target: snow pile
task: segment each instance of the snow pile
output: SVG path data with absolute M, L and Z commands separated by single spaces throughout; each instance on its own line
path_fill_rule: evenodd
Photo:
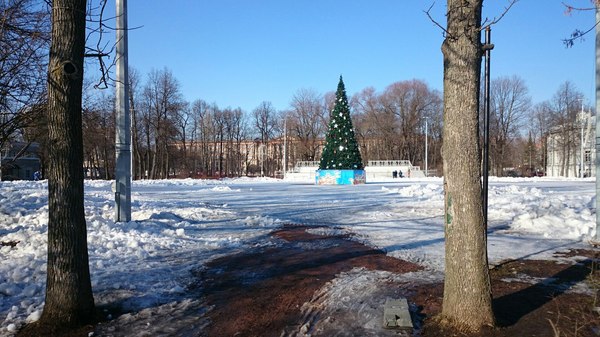
M 592 213 L 590 205 L 592 200 L 591 196 L 568 196 L 564 195 L 550 194 L 544 198 L 540 198 L 539 203 L 529 204 L 522 214 L 516 215 L 513 223 L 511 227 L 516 230 L 522 230 L 540 234 L 547 238 L 556 238 L 583 239 L 587 237 L 593 237 L 595 234 L 595 213 Z
M 557 180 L 546 178 L 523 179 L 499 178 L 492 178 L 489 189 L 488 228 L 489 257 L 492 264 L 508 259 L 529 258 L 552 258 L 552 252 L 574 246 L 573 241 L 587 241 L 595 235 L 595 180 L 565 179 Z M 390 255 L 416 263 L 432 270 L 444 271 L 444 250 L 443 193 L 442 180 L 438 179 L 437 183 L 429 179 L 424 185 L 419 181 L 404 181 L 397 183 L 384 183 L 379 187 L 383 200 L 387 200 L 387 204 L 382 204 L 375 207 L 366 206 L 363 210 L 338 216 L 344 225 L 344 229 L 358 234 L 359 240 L 368 245 L 382 249 Z M 369 205 L 368 198 L 364 197 L 364 205 Z
M 224 205 L 214 205 L 199 201 L 198 195 L 206 185 L 213 184 L 222 189 L 209 189 L 208 194 L 222 191 L 239 193 L 218 181 L 182 180 L 178 181 L 154 181 L 134 183 L 134 193 L 132 205 L 132 221 L 127 223 L 114 223 L 114 203 L 109 181 L 86 181 L 85 211 L 88 230 L 88 246 L 93 289 L 97 305 L 108 304 L 121 306 L 124 311 L 132 311 L 159 306 L 175 301 L 172 306 L 185 300 L 185 289 L 189 282 L 191 268 L 227 251 L 231 252 L 251 244 L 253 239 L 267 233 L 280 223 L 271 217 L 256 217 L 251 220 L 254 227 L 250 230 L 240 230 L 238 220 L 241 216 Z M 48 208 L 47 203 L 47 186 L 45 182 L 9 182 L 0 184 L 0 242 L 17 242 L 15 248 L 4 244 L 0 249 L 0 309 L 0 336 L 10 335 L 25 323 L 39 320 L 44 301 L 46 269 Z
M 247 216 L 246 218 L 238 220 L 240 222 L 247 226 L 257 227 L 263 227 L 267 226 L 271 227 L 279 223 L 280 221 L 271 218 L 267 216 L 266 217 L 260 216 Z
M 216 186 L 218 187 L 214 187 L 210 190 L 217 192 L 227 192 L 234 191 L 228 186 Z M 237 192 L 238 192 L 242 191 L 239 189 L 234 190 Z
M 522 187 L 514 185 L 493 187 L 490 191 L 490 221 L 509 227 L 512 231 L 532 234 L 554 239 L 562 239 L 583 240 L 593 237 L 595 233 L 595 201 L 592 194 L 573 191 L 545 191 L 541 188 L 535 187 Z
M 436 200 L 443 200 L 443 190 L 441 185 L 437 184 L 430 184 L 424 185 L 416 184 L 412 184 L 406 187 L 396 188 L 386 188 L 384 185 L 381 190 L 388 193 L 397 193 L 402 197 L 425 200 L 423 199 Z

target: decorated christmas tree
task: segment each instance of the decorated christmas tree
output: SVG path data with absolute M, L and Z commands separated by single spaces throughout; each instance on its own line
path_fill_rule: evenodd
M 326 140 L 326 144 L 321 157 L 319 168 L 321 170 L 363 170 L 363 165 L 361 155 L 356 141 L 351 119 L 349 106 L 344 84 L 341 75 L 336 93 L 336 99 L 334 109 L 330 114 L 330 118 Z

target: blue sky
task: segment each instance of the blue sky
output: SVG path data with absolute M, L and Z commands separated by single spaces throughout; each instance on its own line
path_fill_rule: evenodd
M 380 92 L 394 82 L 415 79 L 425 80 L 431 88 L 442 90 L 442 56 L 440 48 L 443 38 L 441 30 L 428 19 L 424 12 L 433 4 L 431 14 L 440 24 L 445 25 L 446 1 L 388 0 L 352 1 L 330 0 L 173 0 L 169 1 L 128 1 L 128 27 L 142 27 L 129 33 L 129 63 L 144 75 L 153 69 L 169 68 L 180 83 L 183 95 L 189 101 L 200 99 L 226 107 L 240 107 L 249 112 L 263 101 L 271 101 L 278 110 L 287 109 L 293 95 L 301 88 L 312 89 L 322 93 L 335 90 L 339 75 L 343 75 L 349 96 L 371 85 Z M 570 80 L 592 102 L 594 82 L 594 36 L 590 36 L 570 49 L 566 49 L 560 40 L 577 28 L 586 29 L 594 24 L 594 12 L 580 12 L 567 16 L 560 0 L 520 0 L 492 30 L 492 41 L 495 45 L 492 55 L 492 77 L 519 75 L 524 79 L 535 103 L 552 98 L 560 84 Z M 509 0 L 486 0 L 484 4 L 484 17 L 492 18 L 501 15 Z M 588 7 L 590 0 L 564 0 L 576 6 Z

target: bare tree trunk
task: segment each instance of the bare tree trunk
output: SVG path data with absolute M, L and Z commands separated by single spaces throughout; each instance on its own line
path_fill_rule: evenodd
M 94 302 L 90 280 L 86 226 L 84 215 L 82 116 L 82 92 L 86 0 L 54 0 L 52 14 L 52 36 L 48 80 L 48 109 L 49 149 L 48 168 L 47 172 L 49 193 L 48 246 L 48 261 L 46 294 L 44 310 L 37 326 L 48 329 L 42 333 L 52 335 L 54 331 L 89 323 L 94 317 Z
M 444 58 L 444 127 L 443 160 L 445 199 L 445 238 L 446 242 L 445 265 L 445 278 L 442 316 L 446 322 L 464 329 L 476 331 L 485 325 L 494 325 L 487 254 L 486 229 L 483 221 L 482 200 L 482 191 L 480 177 L 480 148 L 478 130 L 478 115 L 481 61 L 482 54 L 480 36 L 482 0 L 448 0 L 448 18 L 446 38 L 442 47 Z
M 169 179 L 170 165 L 170 158 L 169 153 L 166 142 L 165 143 L 164 148 L 163 152 L 164 150 L 164 177 L 165 179 Z
M 566 152 L 564 157 L 565 159 L 564 163 L 564 167 L 565 177 L 569 177 L 570 175 L 571 156 L 573 151 L 572 152 L 572 147 L 573 143 L 572 134 L 571 130 L 567 130 L 565 134 L 566 138 L 566 142 L 565 146 Z
M 149 164 L 150 175 L 150 179 L 156 179 L 157 175 L 156 174 L 157 158 L 159 157 L 159 141 L 158 137 L 155 137 L 155 143 L 153 144 L 153 148 L 154 148 L 152 161 L 150 165 Z
M 112 177 L 110 177 L 110 172 L 112 171 L 109 166 L 109 159 L 108 161 L 109 155 L 108 150 L 108 146 L 103 146 L 103 155 L 104 171 L 104 175 L 103 179 L 108 180 Z

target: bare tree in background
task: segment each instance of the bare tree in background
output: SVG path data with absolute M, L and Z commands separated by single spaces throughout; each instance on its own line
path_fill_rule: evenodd
M 84 156 L 85 169 L 88 177 L 94 179 L 111 179 L 113 175 L 115 163 L 115 144 L 114 140 L 115 128 L 115 115 L 114 96 L 109 94 L 104 95 L 84 96 L 83 104 L 82 116 Z
M 528 93 L 528 89 L 522 79 L 516 76 L 510 77 L 502 77 L 492 80 L 490 91 L 490 148 L 491 162 L 494 168 L 493 174 L 497 176 L 503 176 L 503 168 L 513 165 L 510 161 L 513 157 L 509 155 L 509 150 L 512 143 L 520 136 L 519 131 L 523 125 L 531 106 L 531 99 Z
M 211 165 L 210 164 L 210 143 L 212 130 L 211 123 L 210 105 L 206 102 L 202 100 L 195 100 L 192 105 L 192 110 L 194 130 L 192 134 L 194 137 L 194 171 L 196 175 L 202 173 L 208 176 Z
M 559 174 L 562 176 L 569 176 L 569 166 L 574 166 L 573 171 L 577 177 L 578 168 L 577 161 L 572 159 L 577 157 L 579 147 L 580 122 L 578 118 L 581 108 L 583 95 L 572 83 L 567 81 L 561 85 L 553 97 L 550 117 L 552 133 L 556 135 L 553 146 L 560 152 L 560 168 Z
M 148 75 L 148 79 L 144 88 L 142 105 L 141 109 L 143 109 L 146 144 L 149 149 L 147 167 L 150 179 L 162 178 L 163 179 L 168 178 L 169 170 L 169 154 L 168 145 L 170 141 L 174 140 L 177 132 L 174 121 L 175 117 L 184 106 L 184 102 L 181 95 L 179 83 L 170 70 L 166 69 L 159 71 L 153 71 Z
M 440 172 L 442 172 L 442 159 L 441 152 L 443 141 L 443 105 L 442 94 L 436 90 L 432 90 L 429 95 L 430 95 L 429 104 L 427 104 L 422 112 L 421 123 L 421 132 L 424 132 L 425 125 L 424 124 L 426 120 L 427 124 L 427 132 L 422 135 L 428 138 L 428 145 L 427 149 L 428 155 L 428 160 L 429 174 Z
M 189 136 L 192 131 L 193 123 L 190 103 L 182 101 L 180 107 L 174 111 L 172 115 L 176 133 L 175 143 L 178 143 L 176 147 L 177 151 L 171 151 L 173 152 L 177 152 L 179 158 L 172 158 L 174 167 L 179 173 L 181 177 L 188 177 L 190 174 L 190 165 L 189 161 L 190 153 L 190 149 Z
M 44 134 L 39 132 L 33 132 L 32 127 L 38 125 L 37 121 L 43 119 L 44 109 L 38 109 L 45 103 L 46 95 L 47 55 L 50 38 L 50 22 L 48 12 L 45 6 L 39 6 L 38 1 L 30 0 L 10 0 L 0 2 L 1 19 L 0 24 L 0 150 L 14 140 L 23 141 L 27 144 L 35 139 L 30 137 Z M 28 128 L 30 132 L 24 135 L 23 128 Z
M 243 174 L 244 167 L 248 167 L 248 149 L 242 150 L 242 142 L 248 138 L 248 130 L 246 116 L 240 108 L 233 109 L 231 108 L 221 109 L 215 104 L 210 104 L 202 100 L 195 100 L 191 108 L 191 121 L 192 127 L 190 131 L 194 138 L 192 143 L 193 151 L 192 157 L 195 174 L 203 176 L 226 175 L 239 175 Z
M 425 139 L 428 135 L 429 145 L 427 150 L 430 154 L 429 160 L 433 167 L 440 162 L 442 101 L 440 93 L 430 89 L 424 82 L 417 80 L 392 83 L 382 94 L 377 94 L 373 88 L 367 88 L 353 96 L 351 103 L 354 113 L 356 133 L 361 147 L 361 152 L 364 160 L 379 160 L 408 159 L 414 164 L 421 164 L 424 168 Z M 428 123 L 428 133 L 425 132 L 425 123 L 426 119 Z
M 423 118 L 432 116 L 439 112 L 441 105 L 441 100 L 438 94 L 429 89 L 425 82 L 418 80 L 397 82 L 387 87 L 381 98 L 381 103 L 385 112 L 395 117 L 396 134 L 388 141 L 395 145 L 391 157 L 385 159 L 407 159 L 413 162 L 418 161 L 423 161 L 423 142 L 424 135 L 421 131 L 421 127 L 424 123 Z
M 551 107 L 549 102 L 543 102 L 535 105 L 532 109 L 530 117 L 530 129 L 534 143 L 540 143 L 541 147 L 536 158 L 535 162 L 539 167 L 543 168 L 546 173 L 547 171 L 548 163 L 548 159 L 547 155 L 548 151 L 548 137 L 547 137 L 550 126 Z
M 373 87 L 367 87 L 353 96 L 350 100 L 350 105 L 354 115 L 353 124 L 355 128 L 355 134 L 360 147 L 361 155 L 366 164 L 371 159 L 383 159 L 381 151 L 386 143 L 383 131 L 388 129 L 381 129 L 387 125 L 393 125 L 391 117 L 388 122 L 382 121 L 382 115 L 383 107 L 381 107 L 380 100 Z
M 243 157 L 242 142 L 247 136 L 247 129 L 246 122 L 243 111 L 239 108 L 234 109 L 228 108 L 223 111 L 224 124 L 226 144 L 226 149 L 227 157 L 225 165 L 225 169 L 228 175 L 239 176 L 243 175 L 243 167 L 242 163 L 247 159 Z M 245 156 L 247 156 L 247 152 L 245 152 Z
M 318 151 L 320 146 L 319 140 L 323 138 L 327 127 L 328 115 L 322 96 L 317 93 L 313 90 L 305 89 L 301 89 L 292 98 L 290 114 L 290 123 L 288 127 L 291 131 L 293 136 L 299 140 L 299 160 L 306 160 L 310 161 L 317 160 Z
M 139 96 L 141 76 L 136 68 L 129 67 L 128 71 L 129 89 L 129 105 L 131 116 L 132 151 L 133 158 L 132 163 L 132 172 L 134 181 L 135 180 L 144 178 L 145 167 L 143 159 L 145 150 L 144 152 L 141 142 L 143 135 L 140 130 L 142 124 L 138 110 L 140 97 Z
M 335 107 L 336 93 L 335 91 L 328 91 L 330 92 L 326 92 L 323 96 L 324 103 L 326 111 L 330 112 L 333 111 L 334 107 Z
M 263 101 L 258 107 L 253 110 L 252 114 L 254 118 L 254 126 L 258 134 L 261 143 L 259 147 L 265 152 L 258 153 L 257 160 L 261 162 L 256 164 L 261 165 L 261 173 L 269 176 L 274 169 L 268 163 L 270 155 L 268 152 L 270 147 L 266 146 L 273 137 L 274 137 L 277 126 L 277 122 L 278 115 L 276 110 L 273 106 L 271 102 Z
M 277 127 L 277 111 L 273 106 L 271 102 L 263 101 L 258 107 L 254 109 L 252 113 L 254 118 L 254 125 L 262 142 L 265 143 L 269 141 L 274 135 L 275 130 Z

